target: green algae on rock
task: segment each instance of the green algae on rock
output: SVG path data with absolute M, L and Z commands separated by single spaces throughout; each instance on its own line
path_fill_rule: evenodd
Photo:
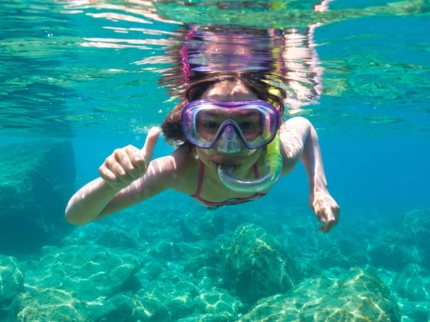
M 65 321 L 88 322 L 92 322 L 93 320 L 91 313 L 87 304 L 76 297 L 70 292 L 53 288 L 35 288 L 28 292 L 21 293 L 14 298 L 9 313 L 8 322 L 41 321 Z
M 297 282 L 299 278 L 299 274 L 297 270 L 293 259 L 275 238 L 271 236 L 268 232 L 261 227 L 254 224 L 240 226 L 236 231 L 231 242 L 224 245 L 221 250 L 222 256 L 222 267 L 224 280 L 230 289 L 234 290 L 243 303 L 253 304 L 261 298 L 280 293 L 284 293 L 293 287 Z
M 250 311 L 238 321 L 243 322 L 253 322 L 265 320 L 269 317 L 274 321 L 307 321 L 336 322 L 340 321 L 349 322 L 401 322 L 401 313 L 399 307 L 392 297 L 387 287 L 373 272 L 355 267 L 349 270 L 343 277 L 338 279 L 325 277 L 304 281 L 289 292 L 259 300 Z

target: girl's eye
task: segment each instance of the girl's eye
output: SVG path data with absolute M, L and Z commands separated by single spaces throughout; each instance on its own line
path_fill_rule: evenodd
M 253 125 L 251 122 L 243 122 L 242 124 L 241 122 L 240 128 L 243 130 L 252 129 Z
M 254 122 L 244 122 L 240 123 L 240 129 L 245 133 L 254 132 L 256 130 L 257 126 Z
M 210 130 L 217 129 L 218 129 L 219 125 L 215 122 L 206 122 L 205 124 L 204 122 L 204 127 L 207 129 L 212 129 Z

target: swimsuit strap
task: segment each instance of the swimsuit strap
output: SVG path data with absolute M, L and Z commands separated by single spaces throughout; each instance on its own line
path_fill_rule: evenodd
M 200 161 L 199 172 L 198 185 L 196 193 L 190 196 L 198 199 L 200 199 L 200 193 L 203 185 L 204 169 L 205 168 L 204 163 Z
M 257 163 L 254 163 L 253 167 L 254 173 L 254 179 L 257 179 L 259 176 L 258 168 Z

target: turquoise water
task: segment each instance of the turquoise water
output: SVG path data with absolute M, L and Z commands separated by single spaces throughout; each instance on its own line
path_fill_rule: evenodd
M 264 321 L 430 321 L 430 247 L 429 149 L 430 130 L 429 1 L 336 1 L 317 4 L 307 1 L 88 1 L 84 0 L 54 1 L 6 0 L 0 7 L 0 142 L 2 171 L 0 194 L 0 321 Z M 309 190 L 306 174 L 301 165 L 279 182 L 265 198 L 247 204 L 210 211 L 194 203 L 191 198 L 170 191 L 96 223 L 74 229 L 62 219 L 68 198 L 80 187 L 98 176 L 98 167 L 114 149 L 130 144 L 141 147 L 150 126 L 159 125 L 178 100 L 169 94 L 183 76 L 180 61 L 170 53 L 183 47 L 188 25 L 239 26 L 255 37 L 251 45 L 285 55 L 278 62 L 286 66 L 282 75 L 273 74 L 273 83 L 281 82 L 290 96 L 285 105 L 287 118 L 298 114 L 309 119 L 318 131 L 330 192 L 341 207 L 341 222 L 327 236 L 317 232 L 318 223 L 307 202 Z M 285 250 L 280 259 L 292 258 L 298 271 L 295 288 L 268 286 L 271 276 L 251 275 L 244 285 L 253 285 L 261 291 L 242 289 L 229 279 L 239 278 L 227 250 L 236 248 L 238 258 L 255 258 L 268 248 L 251 247 L 262 230 L 267 247 Z M 275 27 L 289 34 L 283 46 L 266 36 L 257 39 L 255 34 Z M 196 57 L 197 64 L 224 62 L 225 52 L 209 57 Z M 155 157 L 170 153 L 173 149 L 161 140 L 156 146 Z M 260 265 L 255 271 L 271 270 L 275 277 L 284 273 L 269 261 L 269 268 Z M 243 241 L 238 237 L 244 228 L 249 233 Z M 242 293 L 261 294 L 251 300 Z M 235 48 L 226 38 L 226 48 Z M 364 291 L 359 276 L 365 276 Z M 385 314 L 374 315 L 380 308 Z

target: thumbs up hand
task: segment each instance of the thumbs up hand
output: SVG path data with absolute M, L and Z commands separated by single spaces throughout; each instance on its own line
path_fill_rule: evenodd
M 145 141 L 143 148 L 139 149 L 131 145 L 115 150 L 110 156 L 106 158 L 104 162 L 99 169 L 99 173 L 102 179 L 113 189 L 118 191 L 123 189 L 136 180 L 144 176 L 152 159 L 152 155 L 160 134 L 160 128 L 153 127 L 149 132 Z

